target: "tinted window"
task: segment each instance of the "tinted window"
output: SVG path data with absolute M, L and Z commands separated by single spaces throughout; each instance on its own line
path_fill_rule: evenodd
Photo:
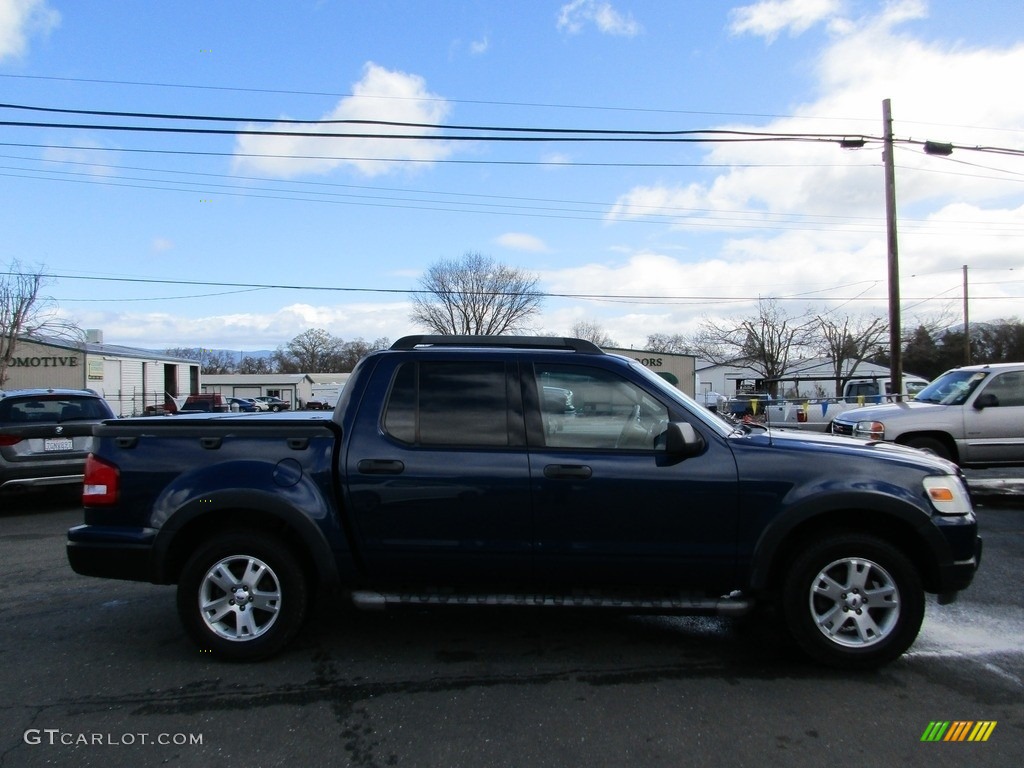
M 1024 373 L 1014 372 L 1008 372 L 994 376 L 982 393 L 995 395 L 997 401 L 997 407 L 1024 406 Z
M 96 398 L 43 395 L 38 397 L 16 397 L 0 400 L 0 423 L 59 423 L 80 420 L 97 420 L 109 418 L 113 415 L 102 401 Z
M 483 361 L 449 362 L 420 361 L 403 364 L 396 375 L 385 411 L 384 427 L 389 434 L 404 442 L 423 445 L 508 446 L 506 377 L 504 363 Z
M 553 447 L 592 449 L 649 450 L 654 448 L 656 438 L 663 433 L 668 420 L 667 408 L 639 387 L 614 373 L 598 368 L 552 364 L 537 364 L 534 370 L 542 405 L 542 419 L 546 446 Z

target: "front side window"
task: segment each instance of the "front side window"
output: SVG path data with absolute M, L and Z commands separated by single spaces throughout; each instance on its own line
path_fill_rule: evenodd
M 1018 372 L 1006 372 L 994 376 L 984 389 L 982 394 L 990 394 L 996 397 L 995 407 L 1001 407 L 1024 406 L 1024 373 Z
M 612 372 L 603 369 L 561 364 L 537 364 L 534 370 L 540 403 L 545 444 L 549 447 L 586 449 L 653 450 L 658 437 L 663 433 L 668 421 L 668 411 L 664 405 L 636 385 Z
M 503 362 L 477 361 L 421 361 L 404 363 L 396 373 L 384 415 L 384 430 L 393 437 L 408 444 L 444 446 L 449 445 L 496 447 L 508 445 L 508 402 L 505 366 Z

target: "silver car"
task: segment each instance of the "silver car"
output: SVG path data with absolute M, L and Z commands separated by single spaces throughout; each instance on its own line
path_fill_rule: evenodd
M 88 390 L 48 389 L 25 389 L 21 390 L 0 391 L 0 493 L 21 489 L 82 483 L 85 459 L 91 448 L 93 426 L 115 416 L 106 401 L 96 393 Z
M 960 367 L 946 371 L 909 401 L 854 409 L 838 415 L 833 422 L 833 433 L 869 439 L 890 441 L 929 451 L 966 467 L 1024 464 L 1024 363 L 1000 363 Z

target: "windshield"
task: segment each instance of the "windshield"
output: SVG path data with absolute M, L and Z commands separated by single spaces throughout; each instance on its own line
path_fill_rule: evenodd
M 977 371 L 952 370 L 945 373 L 918 393 L 913 400 L 948 405 L 962 405 L 970 395 L 987 376 L 987 372 Z

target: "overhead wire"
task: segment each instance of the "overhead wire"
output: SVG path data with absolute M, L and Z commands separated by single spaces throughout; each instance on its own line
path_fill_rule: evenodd
M 282 283 L 261 283 L 157 278 L 125 277 L 47 273 L 47 277 L 52 279 L 134 284 L 197 286 L 252 290 L 283 290 L 332 292 L 337 293 L 369 293 L 391 295 L 410 295 L 435 294 L 436 291 L 423 288 L 380 288 Z M 518 292 L 486 291 L 480 295 L 497 296 L 524 296 L 540 298 L 578 299 L 600 301 L 619 301 L 655 304 L 725 302 L 752 301 L 765 298 L 764 294 L 750 295 L 644 295 L 539 291 Z M 825 293 L 825 288 L 793 294 L 781 294 L 770 298 L 782 301 L 806 301 L 814 294 Z M 856 296 L 846 297 L 817 297 L 833 301 L 880 301 L 885 297 L 865 297 L 862 292 Z M 1019 301 L 1021 297 L 989 296 L 972 296 L 973 299 L 1002 299 Z M 903 301 L 929 301 L 938 297 L 903 296 Z M 0 270 L 0 275 L 12 276 L 18 273 Z M 943 291 L 939 296 L 956 289 L 955 287 Z

